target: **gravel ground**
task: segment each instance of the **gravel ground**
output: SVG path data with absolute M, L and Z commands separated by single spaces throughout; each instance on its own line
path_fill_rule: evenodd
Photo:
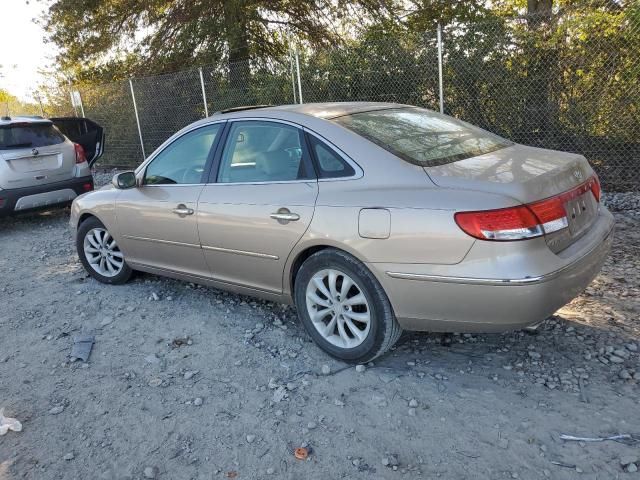
M 605 197 L 616 216 L 618 229 L 612 253 L 602 272 L 586 292 L 546 322 L 534 333 L 517 332 L 501 335 L 453 335 L 405 334 L 391 353 L 362 369 L 332 360 L 310 342 L 291 308 L 177 281 L 141 274 L 125 286 L 102 286 L 82 271 L 67 224 L 68 209 L 26 215 L 13 219 L 0 219 L 0 308 L 0 408 L 23 423 L 23 431 L 0 436 L 0 479 L 214 479 L 218 478 L 355 479 L 417 478 L 494 479 L 638 478 L 640 447 L 611 441 L 596 443 L 562 441 L 558 435 L 601 436 L 627 433 L 640 435 L 639 395 L 640 373 L 640 194 L 616 194 Z M 67 360 L 74 334 L 93 332 L 97 340 L 88 363 Z M 308 460 L 295 459 L 294 448 L 307 447 Z

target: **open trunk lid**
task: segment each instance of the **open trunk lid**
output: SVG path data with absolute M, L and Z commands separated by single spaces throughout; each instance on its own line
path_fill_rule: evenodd
M 104 128 L 95 122 L 87 118 L 81 117 L 54 117 L 50 119 L 63 134 L 73 142 L 80 144 L 83 147 L 89 166 L 93 166 L 99 158 L 103 155 L 105 142 L 105 133 Z
M 501 194 L 514 199 L 524 204 L 530 204 L 563 194 L 562 198 L 568 226 L 545 236 L 548 245 L 555 253 L 563 250 L 585 233 L 598 216 L 598 201 L 586 184 L 594 174 L 586 159 L 581 155 L 542 149 L 520 145 L 512 145 L 486 154 L 438 166 L 424 167 L 425 171 L 436 185 L 446 188 L 475 190 Z

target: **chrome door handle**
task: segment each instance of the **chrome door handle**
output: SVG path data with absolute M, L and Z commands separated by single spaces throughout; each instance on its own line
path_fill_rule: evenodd
M 172 212 L 180 216 L 183 216 L 190 215 L 194 214 L 194 210 L 190 208 L 188 208 L 183 204 L 181 204 L 176 207 L 178 208 L 173 209 Z
M 270 217 L 282 223 L 287 222 L 300 220 L 300 217 L 298 214 L 286 211 L 281 211 L 274 213 L 270 214 Z

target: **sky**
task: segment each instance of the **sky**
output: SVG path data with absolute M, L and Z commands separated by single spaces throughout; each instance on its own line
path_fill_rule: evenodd
M 0 89 L 4 89 L 23 100 L 30 100 L 32 91 L 45 79 L 38 71 L 52 64 L 56 51 L 54 45 L 45 43 L 45 33 L 41 27 L 32 21 L 39 18 L 52 0 L 0 0 L 0 31 L 2 35 L 2 47 L 0 47 Z

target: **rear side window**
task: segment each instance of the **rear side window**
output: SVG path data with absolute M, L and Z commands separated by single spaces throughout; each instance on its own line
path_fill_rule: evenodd
M 234 121 L 230 129 L 223 152 L 218 179 L 219 183 L 258 183 L 302 180 L 310 178 L 306 165 L 304 151 L 302 147 L 303 141 L 302 131 L 292 126 L 276 122 L 262 121 Z
M 4 126 L 0 126 L 0 150 L 4 150 L 24 148 L 31 148 L 42 147 L 59 144 L 65 142 L 65 138 L 51 123 L 26 123 L 24 124 L 16 124 Z
M 484 154 L 512 145 L 512 142 L 460 120 L 425 109 L 414 107 L 404 107 L 356 113 L 335 118 L 334 121 L 366 138 L 399 157 L 411 163 L 426 167 L 441 165 Z
M 353 176 L 355 173 L 354 169 L 332 149 L 327 145 L 316 138 L 312 135 L 308 135 L 312 151 L 315 158 L 318 169 L 318 178 L 336 178 Z

